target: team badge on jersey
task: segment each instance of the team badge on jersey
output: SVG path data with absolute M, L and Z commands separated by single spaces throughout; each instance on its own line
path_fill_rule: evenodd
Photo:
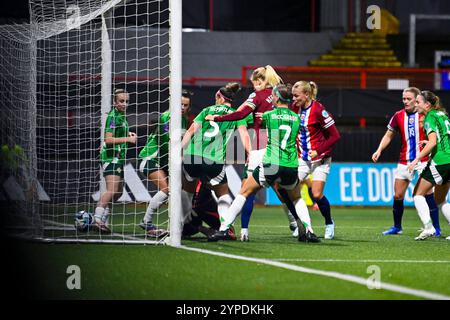
M 322 115 L 324 118 L 328 118 L 329 116 L 328 112 L 325 110 L 322 111 Z
M 116 128 L 116 126 L 114 121 L 113 119 L 110 123 L 110 129 L 112 129 Z

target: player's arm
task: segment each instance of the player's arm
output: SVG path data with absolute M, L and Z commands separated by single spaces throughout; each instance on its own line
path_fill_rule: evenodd
M 252 113 L 254 109 L 246 102 L 244 102 L 244 103 L 240 105 L 238 109 L 234 112 L 230 113 L 226 115 L 219 116 L 215 115 L 208 115 L 205 119 L 205 120 L 210 121 L 220 122 L 227 121 L 235 121 L 243 119 L 251 113 Z
M 394 137 L 395 133 L 395 132 L 389 129 L 388 129 L 385 134 L 381 140 L 378 148 L 372 156 L 372 158 L 373 162 L 377 162 L 383 150 L 390 144 Z
M 112 132 L 106 132 L 105 135 L 105 141 L 104 139 L 105 144 L 114 144 L 131 143 L 135 144 L 137 139 L 137 135 L 135 133 L 131 132 L 129 132 L 129 136 L 127 137 L 114 137 Z
M 428 136 L 428 142 L 416 158 L 412 161 L 408 167 L 408 169 L 411 173 L 413 171 L 415 167 L 421 159 L 430 154 L 431 152 L 437 144 L 437 134 L 434 132 L 430 132 Z
M 195 134 L 200 127 L 200 124 L 197 122 L 193 122 L 192 124 L 186 132 L 183 137 L 182 144 L 182 149 L 184 149 L 187 145 L 191 139 L 194 134 Z
M 247 127 L 244 125 L 239 125 L 238 128 L 242 144 L 244 147 L 246 154 L 249 155 L 252 149 L 251 145 L 251 141 L 250 136 L 248 132 Z
M 325 152 L 331 148 L 339 141 L 341 137 L 339 131 L 338 131 L 336 126 L 334 124 L 332 125 L 326 129 L 327 138 L 325 142 L 319 146 L 316 150 L 311 150 L 310 152 L 314 151 L 317 153 L 314 155 L 315 154 L 309 155 L 313 158 Z

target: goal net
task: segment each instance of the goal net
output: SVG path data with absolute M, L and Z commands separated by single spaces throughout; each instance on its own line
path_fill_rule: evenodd
M 31 225 L 39 230 L 38 235 L 40 239 L 59 242 L 152 243 L 163 243 L 170 230 L 168 205 L 161 206 L 152 216 L 153 232 L 143 229 L 140 225 L 150 201 L 161 186 L 150 182 L 140 169 L 140 154 L 150 134 L 160 141 L 161 116 L 177 99 L 171 96 L 177 92 L 181 99 L 181 80 L 171 79 L 170 54 L 171 23 L 168 0 L 30 0 L 31 24 L 22 28 L 27 30 L 28 48 L 11 43 L 11 54 L 3 58 L 13 78 L 8 89 L 11 100 L 3 103 L 13 106 L 8 114 L 10 144 L 16 144 L 25 149 L 30 158 L 29 175 L 37 186 L 32 194 L 36 218 Z M 95 222 L 94 215 L 98 206 L 103 207 L 102 228 Z M 119 142 L 104 139 L 130 137 L 130 132 L 136 135 L 135 141 Z M 34 55 L 32 66 L 23 65 L 28 60 L 19 55 L 25 54 Z M 168 157 L 168 148 L 156 155 L 155 161 Z M 112 192 L 112 200 L 100 205 L 105 193 Z M 22 102 L 25 113 L 18 114 L 16 101 Z M 180 116 L 172 113 L 171 124 L 178 125 Z M 118 106 L 118 97 L 125 101 L 125 111 Z M 28 90 L 27 100 L 16 93 Z M 113 95 L 117 90 L 127 91 L 125 95 Z M 180 102 L 176 110 L 181 114 Z

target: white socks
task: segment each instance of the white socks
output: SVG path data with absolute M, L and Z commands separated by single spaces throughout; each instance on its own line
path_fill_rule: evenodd
M 218 198 L 217 204 L 218 210 L 219 215 L 221 216 L 225 215 L 231 205 L 233 201 L 229 193 Z
M 450 203 L 444 202 L 446 203 L 444 203 L 440 205 L 440 210 L 441 208 L 442 213 L 450 225 Z
M 242 209 L 245 203 L 247 198 L 239 194 L 235 199 L 227 211 L 222 215 L 220 217 L 221 222 L 220 231 L 225 231 L 234 221 Z
M 101 220 L 105 212 L 105 208 L 101 207 L 96 207 L 95 209 L 94 218 L 97 220 Z
M 301 198 L 297 200 L 295 204 L 295 207 L 297 214 L 302 222 L 304 223 L 306 228 L 313 232 L 311 225 L 311 220 L 307 206 L 305 202 L 302 198 Z
M 168 196 L 165 192 L 161 191 L 158 191 L 152 198 L 149 203 L 147 207 L 147 210 L 143 220 L 145 224 L 146 223 L 151 223 L 152 221 L 152 216 L 155 211 L 157 211 L 160 206 L 167 200 Z
M 425 228 L 428 228 L 431 223 L 430 211 L 428 205 L 424 196 L 415 195 L 413 199 L 414 199 L 414 203 L 417 210 L 419 216 Z

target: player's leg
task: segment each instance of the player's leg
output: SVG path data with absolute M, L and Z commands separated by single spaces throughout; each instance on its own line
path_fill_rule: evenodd
M 323 217 L 325 221 L 325 228 L 324 239 L 330 240 L 334 238 L 335 230 L 335 225 L 331 215 L 331 209 L 330 204 L 327 198 L 323 193 L 323 192 L 328 175 L 330 171 L 331 163 L 331 158 L 325 158 L 323 162 L 313 166 L 312 175 L 312 190 L 313 198 L 316 202 Z
M 219 230 L 207 239 L 211 241 L 225 240 L 230 239 L 229 230 L 235 220 L 237 216 L 241 211 L 246 201 L 249 196 L 255 193 L 262 188 L 259 182 L 255 180 L 254 175 L 260 175 L 258 167 L 253 173 L 253 175 L 249 176 L 245 183 L 227 211 L 220 217 L 221 221 L 221 225 Z
M 449 183 L 441 185 L 437 185 L 435 186 L 435 190 L 434 197 L 435 195 L 435 200 L 447 221 L 450 225 L 450 203 L 447 202 L 447 196 L 449 191 L 450 185 L 450 181 Z
M 301 198 L 300 191 L 300 184 L 298 180 L 295 182 L 293 184 L 291 178 L 296 176 L 287 172 L 288 174 L 282 177 L 282 181 L 280 184 L 280 191 L 284 190 L 286 193 L 286 200 L 293 203 L 295 207 L 295 209 L 293 213 L 296 219 L 298 236 L 298 240 L 302 242 L 311 242 L 316 243 L 320 241 L 312 229 L 309 213 L 305 201 Z M 280 192 L 282 194 L 284 193 Z
M 248 241 L 249 237 L 249 229 L 248 229 L 251 216 L 254 206 L 255 198 L 255 194 L 251 194 L 247 199 L 241 211 L 241 241 Z M 243 180 L 241 186 L 241 188 L 244 184 L 246 179 L 253 174 L 253 172 L 261 163 L 265 153 L 265 149 L 261 149 L 259 150 L 252 150 L 249 155 L 248 164 L 244 170 Z
M 120 192 L 122 188 L 122 182 L 123 176 L 119 173 L 123 174 L 123 170 L 118 170 L 118 167 L 111 164 L 105 168 L 104 176 L 106 184 L 106 190 L 102 193 L 95 209 L 94 218 L 95 223 L 101 231 L 108 231 L 107 222 L 107 217 L 105 213 L 105 209 L 114 198 L 120 196 Z
M 439 219 L 439 208 L 436 202 L 434 194 L 433 187 L 425 196 L 426 201 L 430 211 L 430 215 L 432 222 L 433 225 L 436 231 L 435 234 L 436 237 L 440 237 L 441 233 L 441 231 Z
M 393 213 L 394 225 L 390 228 L 382 233 L 384 235 L 393 235 L 402 233 L 402 219 L 404 211 L 404 198 L 410 182 L 414 175 L 407 170 L 407 166 L 402 164 L 398 164 L 395 174 L 394 187 Z
M 434 188 L 428 192 L 425 196 L 426 201 L 430 210 L 430 214 L 433 225 L 436 231 L 435 235 L 436 237 L 440 237 L 441 233 L 441 231 L 439 219 L 439 208 L 435 199 L 434 190 Z M 423 162 L 417 165 L 415 171 L 420 175 L 426 167 L 427 163 Z
M 306 229 L 313 233 L 312 225 L 311 224 L 311 220 L 306 202 L 301 198 L 300 193 L 300 183 L 298 183 L 296 187 L 292 190 L 288 190 L 284 187 L 279 186 L 278 191 L 281 200 L 289 210 L 294 219 L 296 227 L 292 236 L 299 237 L 298 220 L 302 221 L 302 223 Z
M 157 170 L 155 171 L 149 171 L 148 176 L 148 180 L 154 184 L 158 188 L 158 192 L 154 195 L 148 204 L 146 212 L 144 217 L 140 224 L 141 228 L 147 231 L 155 228 L 152 222 L 152 218 L 155 212 L 159 209 L 161 205 L 167 201 L 168 197 L 169 188 L 168 187 L 168 181 L 167 174 L 162 170 Z
M 312 182 L 311 177 L 308 177 L 302 182 L 305 183 L 308 189 L 308 194 L 312 202 L 312 209 L 315 210 L 319 210 L 319 208 L 314 198 L 312 190 Z
M 250 195 L 247 199 L 242 209 L 241 214 L 241 229 L 240 240 L 243 241 L 248 241 L 249 239 L 249 231 L 248 231 L 251 215 L 253 211 L 254 203 L 255 199 L 255 195 Z M 241 187 L 242 187 L 247 179 L 243 179 Z
M 192 203 L 196 189 L 199 179 L 194 177 L 189 176 L 185 171 L 185 173 L 182 177 L 182 191 L 181 196 L 182 206 L 183 222 L 187 222 L 185 221 L 190 219 L 189 218 L 193 212 L 192 207 Z
M 199 157 L 189 156 L 184 158 L 182 172 L 183 170 L 182 179 L 182 194 L 181 194 L 183 217 L 184 215 L 184 220 L 188 219 L 191 215 L 192 211 L 192 201 L 197 188 L 199 179 L 202 175 L 203 162 L 203 158 Z
M 300 220 L 309 224 L 312 231 L 312 224 L 308 209 L 306 203 L 303 198 L 300 197 L 296 202 L 295 208 Z M 297 171 L 298 177 L 299 182 L 303 182 L 307 180 L 312 172 L 312 163 L 309 161 L 305 161 L 299 157 L 299 166 Z M 296 228 L 293 233 L 293 236 L 298 236 L 299 230 Z
M 297 212 L 295 211 L 295 207 L 294 203 L 290 200 L 286 190 L 284 189 L 280 189 L 278 183 L 277 183 L 272 187 L 275 192 L 278 198 L 283 205 L 282 207 L 288 219 L 289 223 L 289 228 L 293 233 L 293 237 L 298 237 L 297 223 L 296 220 Z M 300 193 L 301 185 L 299 182 L 299 186 L 298 189 Z
M 229 208 L 233 200 L 229 194 L 229 188 L 227 183 L 225 182 L 226 183 L 221 183 L 210 187 L 215 192 L 217 199 L 217 207 L 219 215 L 221 216 L 225 215 Z
M 426 201 L 425 196 L 433 187 L 433 183 L 425 179 L 426 175 L 426 171 L 424 171 L 424 176 L 419 178 L 419 179 L 414 190 L 414 203 L 419 216 L 424 228 L 420 235 L 414 239 L 417 240 L 423 240 L 435 234 L 435 229 L 433 226 L 430 215 L 430 210 Z

